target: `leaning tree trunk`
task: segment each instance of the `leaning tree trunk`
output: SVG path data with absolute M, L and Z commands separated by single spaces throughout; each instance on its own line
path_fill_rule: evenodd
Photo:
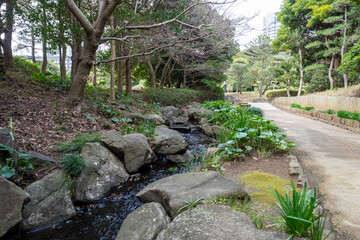
M 154 69 L 150 60 L 148 59 L 146 59 L 146 62 L 149 68 L 150 73 L 151 77 L 151 83 L 152 87 L 156 87 L 156 73 Z
M 95 33 L 88 37 L 85 38 L 83 50 L 81 55 L 79 64 L 76 73 L 75 77 L 70 89 L 69 94 L 67 98 L 67 103 L 71 105 L 76 105 L 80 103 L 82 99 L 87 80 L 89 79 L 89 74 L 94 61 L 95 61 L 96 52 L 98 47 L 98 42 L 102 34 L 97 34 Z

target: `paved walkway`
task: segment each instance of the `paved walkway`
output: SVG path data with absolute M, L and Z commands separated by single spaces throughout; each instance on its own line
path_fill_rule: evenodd
M 325 209 L 329 211 L 332 216 L 332 222 L 336 224 L 339 220 L 344 220 L 338 228 L 343 234 L 335 239 L 360 239 L 360 134 L 336 127 L 317 121 L 280 110 L 267 103 L 253 103 L 250 105 L 263 109 L 266 119 L 274 120 L 277 125 L 288 135 L 288 139 L 295 142 L 297 147 L 292 151 L 298 158 L 313 187 L 318 186 L 321 194 L 326 194 L 323 200 Z

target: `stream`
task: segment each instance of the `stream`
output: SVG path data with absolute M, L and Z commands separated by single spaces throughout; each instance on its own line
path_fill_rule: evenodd
M 127 181 L 116 187 L 112 188 L 110 192 L 101 200 L 90 204 L 76 204 L 77 215 L 61 223 L 54 225 L 50 228 L 40 229 L 35 231 L 23 233 L 14 231 L 10 231 L 1 239 L 14 240 L 22 239 L 23 240 L 77 240 L 102 240 L 115 239 L 118 232 L 123 222 L 127 215 L 143 204 L 134 196 L 140 191 L 149 184 L 153 182 L 171 175 L 186 172 L 186 169 L 178 166 L 174 163 L 169 162 L 165 156 L 158 156 L 159 160 L 154 164 L 142 169 L 140 174 L 134 175 Z M 188 133 L 181 133 L 189 144 L 188 149 L 200 155 L 205 151 L 210 140 L 202 132 L 195 128 L 187 128 L 179 129 L 175 128 L 173 129 Z M 177 166 L 176 170 L 168 170 Z

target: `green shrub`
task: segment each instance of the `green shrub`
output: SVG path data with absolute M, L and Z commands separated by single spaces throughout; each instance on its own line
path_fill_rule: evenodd
M 36 64 L 26 60 L 27 59 L 18 56 L 14 56 L 13 60 L 14 62 L 14 67 L 23 71 L 29 74 L 38 73 L 40 73 L 40 67 Z
M 298 104 L 294 104 L 294 103 L 290 105 L 290 107 L 295 108 L 296 108 L 308 111 L 313 110 L 314 110 L 314 107 L 308 106 L 304 107 L 300 107 L 302 106 Z
M 147 88 L 143 90 L 143 96 L 144 100 L 155 103 L 158 103 L 164 106 L 167 106 L 171 105 L 180 107 L 185 106 L 194 101 L 201 102 L 208 100 L 224 99 L 224 95 L 223 90 L 213 87 L 213 90 L 203 90 L 181 89 L 167 89 L 151 88 Z
M 285 89 L 275 89 L 277 90 L 272 90 L 268 91 L 265 95 L 266 98 L 271 101 L 278 97 L 287 97 L 287 90 Z M 293 90 L 290 90 L 290 96 L 297 96 L 298 92 L 299 91 L 295 89 L 291 89 Z M 303 95 L 305 93 L 303 89 L 302 92 Z
M 216 86 L 215 86 L 209 85 L 211 86 L 207 86 L 204 90 L 200 90 L 198 91 L 199 97 L 199 101 L 201 102 L 205 101 L 209 101 L 224 100 L 225 98 L 225 93 L 223 88 Z
M 302 109 L 301 105 L 297 104 L 294 104 L 294 103 L 290 105 L 292 107 L 290 108 L 295 108 Z
M 301 109 L 308 111 L 314 110 L 314 107 L 308 106 L 304 107 Z
M 184 106 L 192 102 L 197 100 L 198 94 L 199 93 L 195 90 L 185 89 L 167 89 L 151 88 L 147 88 L 143 90 L 143 98 L 147 101 L 152 102 L 159 103 L 164 106 L 172 105 L 177 106 Z
M 342 118 L 351 119 L 357 120 L 360 121 L 360 113 L 351 112 L 340 110 L 342 111 L 337 111 L 337 116 Z
M 247 110 L 248 112 L 254 115 L 256 115 L 260 117 L 263 117 L 263 113 L 262 109 L 255 107 L 248 107 Z
M 84 145 L 88 142 L 98 142 L 99 140 L 99 134 L 95 133 L 89 133 L 87 134 L 81 135 L 69 141 L 63 143 L 59 143 L 56 145 L 56 149 L 59 151 L 68 153 L 73 152 L 79 152 Z
M 330 115 L 335 113 L 336 112 L 330 109 L 329 108 L 326 112 L 327 114 L 331 114 Z

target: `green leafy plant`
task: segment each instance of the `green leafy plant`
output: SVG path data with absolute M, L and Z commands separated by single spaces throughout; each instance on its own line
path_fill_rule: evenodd
M 244 152 L 254 149 L 261 153 L 273 153 L 277 151 L 286 151 L 295 146 L 292 142 L 285 140 L 286 135 L 282 133 L 278 127 L 269 120 L 266 120 L 247 111 L 246 108 L 233 106 L 229 103 L 222 101 L 216 101 L 212 102 L 206 102 L 200 106 L 206 108 L 213 110 L 215 112 L 207 115 L 208 121 L 211 123 L 224 126 L 217 136 L 218 146 L 220 148 L 220 152 L 234 158 L 239 158 L 244 156 Z
M 33 159 L 30 155 L 19 152 L 21 151 L 16 150 L 16 141 L 15 136 L 13 130 L 13 125 L 12 118 L 10 118 L 9 123 L 9 130 L 10 136 L 13 142 L 13 147 L 10 147 L 0 143 L 0 151 L 4 151 L 9 153 L 11 157 L 4 159 L 6 160 L 6 164 L 4 165 L 0 165 L 0 175 L 4 178 L 8 179 L 15 175 L 18 170 L 21 174 L 21 178 L 25 172 L 29 170 L 35 170 L 35 169 L 31 161 Z
M 99 140 L 99 134 L 95 133 L 89 133 L 87 134 L 81 135 L 69 141 L 62 143 L 58 143 L 55 148 L 59 151 L 68 153 L 72 152 L 76 152 L 80 151 L 83 146 L 88 142 L 98 142 Z
M 330 109 L 329 108 L 326 112 L 327 114 L 331 114 L 330 115 L 335 113 L 336 112 Z
M 360 121 L 360 113 L 351 112 L 340 110 L 342 111 L 337 111 L 337 116 L 342 118 L 351 119 L 357 120 Z
M 308 106 L 304 107 L 301 109 L 308 111 L 314 110 L 314 107 Z
M 141 133 L 145 135 L 148 139 L 152 139 L 153 138 L 155 134 L 156 124 L 154 121 L 145 120 L 143 121 L 137 121 L 136 123 L 135 132 Z
M 205 199 L 204 198 L 200 198 L 194 201 L 192 199 L 189 201 L 184 201 L 185 203 L 183 206 L 178 209 L 177 214 L 178 214 L 187 210 L 193 208 L 197 207 L 198 205 L 203 203 Z
M 292 192 L 290 192 L 289 187 L 285 196 L 280 195 L 277 190 L 273 190 L 270 186 L 270 189 L 277 200 L 277 211 L 280 215 L 282 219 L 276 219 L 270 216 L 273 219 L 279 223 L 284 223 L 286 232 L 294 236 L 305 237 L 309 237 L 313 240 L 317 240 L 326 239 L 334 230 L 338 225 L 336 225 L 323 239 L 324 223 L 324 217 L 320 213 L 315 211 L 319 206 L 320 202 L 318 201 L 322 196 L 317 197 L 317 187 L 311 190 L 307 190 L 307 186 L 305 183 L 303 190 L 299 192 L 296 189 L 293 182 L 291 181 L 292 188 Z
M 292 103 L 290 106 L 291 108 L 295 108 L 302 109 L 301 105 Z
M 277 211 L 284 220 L 286 225 L 286 232 L 294 236 L 306 236 L 313 223 L 315 223 L 321 216 L 315 214 L 315 210 L 320 204 L 316 202 L 320 197 L 316 196 L 317 187 L 312 190 L 308 191 L 306 183 L 302 191 L 298 192 L 295 187 L 293 182 L 291 182 L 292 186 L 292 191 L 291 193 L 289 187 L 285 196 L 280 195 L 277 190 L 273 190 L 270 186 L 271 191 L 278 201 L 276 207 L 277 207 Z
M 256 115 L 260 117 L 263 117 L 263 113 L 262 109 L 255 107 L 248 107 L 246 110 L 250 113 L 254 115 Z

